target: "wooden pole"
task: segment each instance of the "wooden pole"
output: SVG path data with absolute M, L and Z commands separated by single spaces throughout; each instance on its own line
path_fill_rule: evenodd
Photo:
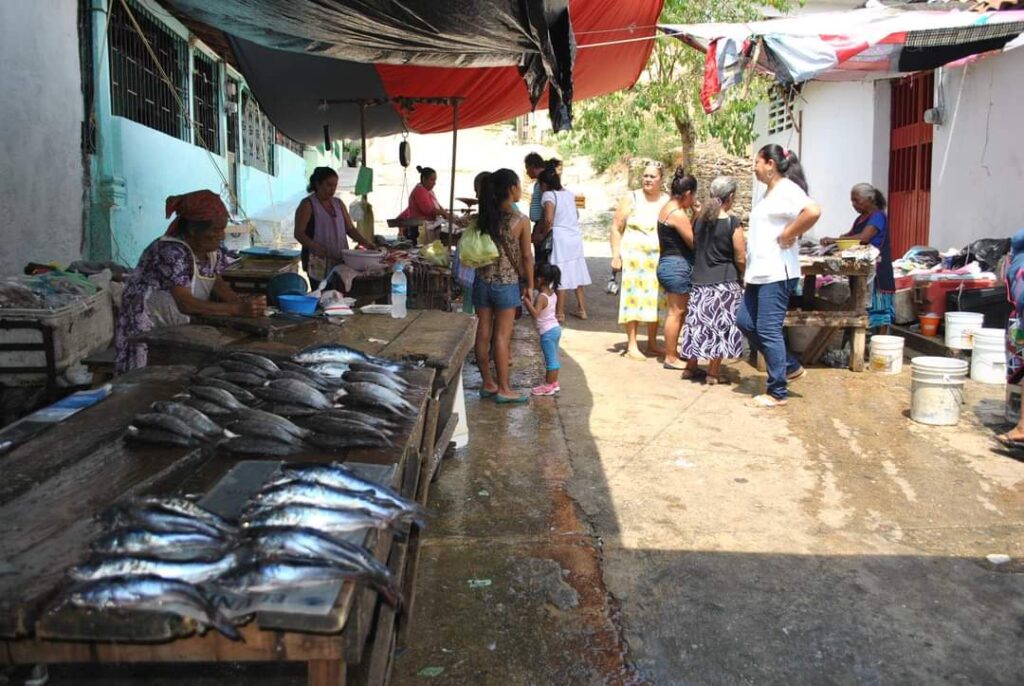
M 366 124 L 366 114 L 367 104 L 361 101 L 360 106 L 361 141 L 361 159 L 363 168 L 367 166 L 367 147 Z

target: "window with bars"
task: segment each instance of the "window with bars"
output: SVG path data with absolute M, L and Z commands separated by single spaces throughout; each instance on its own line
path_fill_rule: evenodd
M 109 35 L 112 110 L 114 115 L 124 117 L 182 140 L 189 140 L 188 115 L 178 103 L 187 103 L 188 47 L 186 41 L 158 21 L 137 3 L 130 0 L 131 10 L 162 68 L 171 80 L 178 95 L 177 100 L 162 78 L 142 39 L 135 29 L 120 1 L 111 3 Z
M 193 89 L 193 112 L 195 132 L 194 142 L 197 146 L 204 147 L 214 153 L 219 154 L 221 149 L 219 128 L 220 122 L 220 96 L 218 63 L 196 50 L 194 54 L 192 79 Z
M 242 134 L 241 138 L 242 156 L 242 163 L 270 174 L 275 174 L 274 146 L 276 138 L 276 132 L 269 119 L 249 92 L 245 92 L 242 96 Z
M 793 121 L 786 103 L 783 92 L 778 88 L 772 88 L 770 92 L 768 106 L 768 122 L 767 133 L 770 135 L 782 132 L 793 128 Z
M 238 103 L 240 89 L 240 85 L 237 80 L 229 78 L 227 81 L 227 88 L 226 97 L 229 104 L 226 128 L 227 150 L 230 153 L 237 153 L 237 148 L 239 112 Z
M 297 155 L 301 157 L 304 153 L 306 145 L 289 137 L 277 130 L 276 139 L 278 144 Z

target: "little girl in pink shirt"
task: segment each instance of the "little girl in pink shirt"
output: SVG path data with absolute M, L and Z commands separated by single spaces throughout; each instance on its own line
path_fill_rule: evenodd
M 531 302 L 529 295 L 523 294 L 523 303 L 534 319 L 540 338 L 540 343 L 545 360 L 546 372 L 544 383 L 532 389 L 532 395 L 549 396 L 557 394 L 560 390 L 558 379 L 560 365 L 558 353 L 561 329 L 556 317 L 557 293 L 561 279 L 560 269 L 552 264 L 543 264 L 538 267 L 535 274 L 535 279 L 538 292 L 536 299 Z

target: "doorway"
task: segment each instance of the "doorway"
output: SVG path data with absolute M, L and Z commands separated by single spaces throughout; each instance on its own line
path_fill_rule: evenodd
M 933 128 L 924 119 L 924 112 L 934 106 L 934 71 L 915 73 L 893 82 L 892 87 L 889 183 L 889 216 L 892 256 L 898 259 L 913 245 L 928 245 L 929 235 Z

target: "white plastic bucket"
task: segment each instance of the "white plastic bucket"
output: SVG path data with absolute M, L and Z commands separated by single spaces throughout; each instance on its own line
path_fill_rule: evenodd
M 946 312 L 945 317 L 945 347 L 956 349 L 972 349 L 972 334 L 983 327 L 984 315 L 980 313 L 966 312 Z
M 965 381 L 968 373 L 968 365 L 966 361 L 942 357 L 916 357 L 911 360 L 912 399 L 911 408 L 911 419 L 919 423 L 930 425 L 955 425 L 959 422 L 960 407 L 963 402 Z
M 973 345 L 970 376 L 972 380 L 987 384 L 1005 384 L 1006 368 L 1005 333 L 1002 329 L 983 328 L 975 331 L 972 338 Z
M 1007 384 L 1005 393 L 1006 401 L 1005 418 L 1007 422 L 1015 424 L 1019 422 L 1021 411 L 1021 387 L 1016 384 Z
M 869 366 L 871 371 L 886 374 L 899 374 L 902 370 L 904 340 L 901 336 L 875 335 L 870 338 L 870 349 Z

